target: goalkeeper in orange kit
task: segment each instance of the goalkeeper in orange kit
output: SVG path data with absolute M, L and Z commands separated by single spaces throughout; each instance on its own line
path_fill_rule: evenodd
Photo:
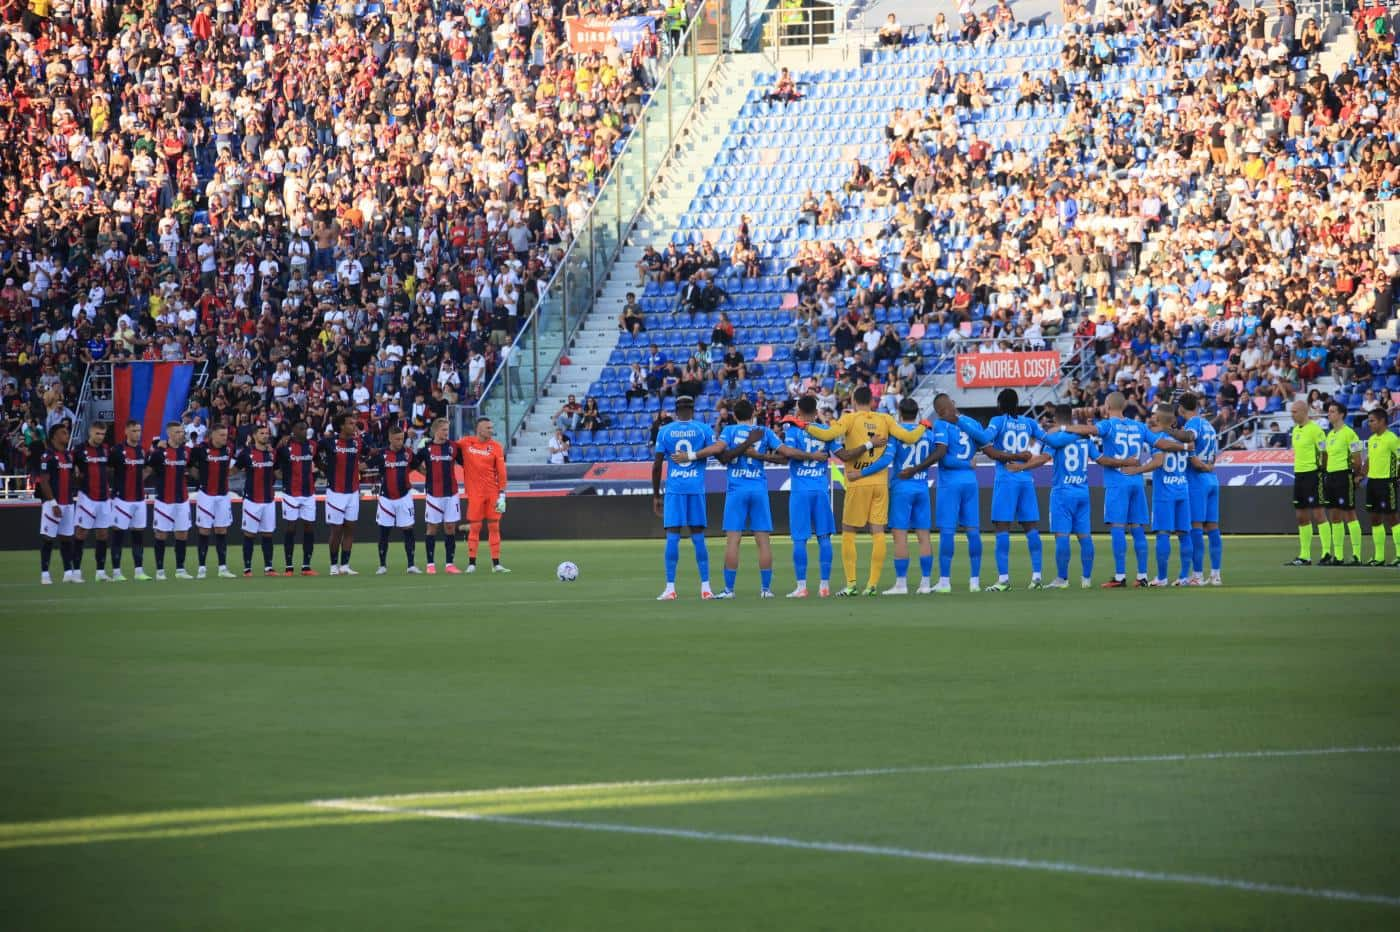
M 501 547 L 500 520 L 506 509 L 506 493 L 507 473 L 503 446 L 493 438 L 494 432 L 492 421 L 485 416 L 477 420 L 475 434 L 459 439 L 467 498 L 468 548 L 469 563 L 466 572 L 475 573 L 482 525 L 486 525 L 493 573 L 510 573 L 500 562 Z

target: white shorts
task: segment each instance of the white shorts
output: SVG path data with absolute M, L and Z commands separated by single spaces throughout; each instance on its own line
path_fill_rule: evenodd
M 358 519 L 360 500 L 359 492 L 349 493 L 343 493 L 327 490 L 325 494 L 325 521 L 327 525 L 335 526 L 349 523 L 354 524 Z
M 376 509 L 376 524 L 381 527 L 413 528 L 415 521 L 414 499 L 411 493 L 396 499 L 379 497 Z
M 228 528 L 232 523 L 232 504 L 230 494 L 212 495 L 200 491 L 196 498 L 195 524 L 201 530 L 219 528 Z
M 77 496 L 76 511 L 76 526 L 81 529 L 107 529 L 112 525 L 111 504 L 110 500 L 96 501 L 89 498 L 85 493 L 79 492 Z
M 121 530 L 146 530 L 148 519 L 148 506 L 145 500 L 132 502 L 114 498 L 111 503 L 111 528 Z
M 277 518 L 277 502 L 263 503 L 250 502 L 245 498 L 242 508 L 241 527 L 244 534 L 271 534 L 276 530 Z
M 56 506 L 60 509 L 60 516 L 56 518 L 51 514 L 55 505 L 51 502 L 46 502 L 41 505 L 40 533 L 42 537 L 51 539 L 59 537 L 71 537 L 74 531 L 75 523 L 76 506 L 72 504 Z
M 156 499 L 151 506 L 154 514 L 153 523 L 154 530 L 159 533 L 178 532 L 187 532 L 191 526 L 191 508 L 189 502 L 167 503 Z
M 316 501 L 314 496 L 288 496 L 284 494 L 281 499 L 282 507 L 282 515 L 285 520 L 290 522 L 299 521 L 316 522 Z
M 459 496 L 438 497 L 432 496 L 425 496 L 425 522 L 432 525 L 445 524 L 458 524 L 461 519 L 461 500 Z

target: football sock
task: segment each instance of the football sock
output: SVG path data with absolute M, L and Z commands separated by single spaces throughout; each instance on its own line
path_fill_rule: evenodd
M 389 548 L 390 530 L 388 527 L 380 527 L 379 532 L 378 547 L 379 565 L 384 567 L 387 563 L 387 557 Z
M 1112 549 L 1116 576 L 1122 578 L 1126 576 L 1127 541 L 1126 529 L 1120 526 L 1113 526 L 1111 530 Z
M 340 552 L 338 546 L 332 546 L 330 549 L 330 567 L 338 567 L 340 564 Z
M 667 584 L 674 584 L 676 577 L 679 558 L 680 533 L 667 532 L 664 554 L 664 562 Z
M 1358 519 L 1353 519 L 1347 523 L 1346 526 L 1352 549 L 1353 555 L 1359 559 L 1362 552 L 1362 529 Z M 101 566 L 100 557 L 99 559 L 99 567 Z
M 999 577 L 1009 576 L 1010 532 L 998 531 L 995 535 L 994 549 L 996 566 Z
M 415 565 L 415 534 L 413 528 L 406 528 L 403 532 L 403 541 L 407 561 L 407 565 L 411 567 Z
M 848 587 L 855 587 L 857 568 L 856 562 L 857 556 L 856 533 L 852 531 L 842 530 L 841 550 L 843 569 Z
M 1386 552 L 1386 529 L 1381 524 L 1377 523 L 1372 526 L 1372 533 L 1374 553 L 1374 559 L 1377 561 L 1384 561 Z
M 468 524 L 467 542 L 468 556 L 470 560 L 474 561 L 477 557 L 479 548 L 480 534 L 480 522 L 473 522 Z
M 208 535 L 199 535 L 197 542 L 197 549 L 198 565 L 203 567 L 206 563 L 209 546 L 209 540 Z
M 1300 542 L 1299 555 L 1300 559 L 1307 560 L 1311 560 L 1312 544 L 1312 527 L 1310 523 L 1299 527 L 1298 530 L 1299 544 Z
M 96 542 L 96 567 L 98 571 L 104 571 L 106 567 L 108 545 L 107 541 L 99 538 Z M 1359 539 L 1359 523 L 1357 533 Z
M 245 571 L 251 571 L 254 548 L 254 538 L 250 535 L 245 535 L 242 541 L 242 546 Z
M 175 557 L 177 569 L 185 569 L 188 545 L 188 540 L 182 540 L 177 538 L 175 542 Z
M 1163 579 L 1167 577 L 1171 546 L 1171 535 L 1166 532 L 1159 532 L 1156 537 L 1156 555 L 1157 573 L 1156 578 Z
M 71 546 L 73 569 L 80 571 L 82 567 L 83 555 L 85 540 L 74 537 Z
M 773 573 L 772 567 L 766 569 L 760 568 L 760 573 L 761 591 L 767 591 L 771 590 Z
M 1055 550 L 1057 574 L 1057 579 L 1068 579 L 1071 553 L 1069 538 L 1064 535 L 1056 535 Z
M 1038 577 L 1043 573 L 1043 547 L 1040 533 L 1038 529 L 1026 532 L 1026 538 L 1033 576 Z
M 142 533 L 138 530 L 132 531 L 131 548 L 133 566 L 141 570 L 144 566 L 143 558 L 144 554 L 143 538 Z
M 155 563 L 157 570 L 163 570 L 165 561 L 166 543 L 165 539 L 158 538 L 154 540 Z
M 709 556 L 705 537 L 702 532 L 691 536 L 698 573 L 702 586 L 708 586 L 710 581 L 710 571 Z
M 264 560 L 264 565 L 265 569 L 271 569 L 273 565 L 274 551 L 274 542 L 270 536 L 261 536 L 261 548 Z
M 1400 524 L 1395 524 L 1391 529 L 1396 560 L 1400 560 Z
M 1137 526 L 1132 529 L 1133 541 L 1139 576 L 1146 576 L 1148 568 L 1149 558 L 1148 540 L 1145 527 Z
M 284 534 L 283 542 L 285 562 L 285 566 L 290 569 L 294 566 L 295 535 L 295 531 L 289 531 Z
M 967 531 L 968 548 L 970 561 L 970 574 L 973 579 L 979 578 L 983 553 L 983 544 L 979 531 Z
M 931 553 L 926 555 L 921 554 L 919 560 L 920 569 L 922 578 L 926 579 L 931 576 L 933 567 L 933 557 Z
M 1216 528 L 1207 531 L 1209 554 L 1212 570 L 1217 573 L 1221 570 L 1223 554 L 1223 539 L 1222 532 Z
M 315 538 L 314 531 L 310 530 L 304 530 L 302 541 L 302 551 L 303 557 L 302 562 L 303 568 L 309 569 L 311 565 L 313 555 Z
M 1080 554 L 1083 578 L 1088 579 L 1092 577 L 1093 568 L 1095 557 L 1095 549 L 1092 537 L 1086 536 L 1080 538 L 1079 542 L 1080 546 Z
M 1195 574 L 1203 574 L 1205 557 L 1204 534 L 1204 529 L 1193 527 L 1189 533 L 1192 551 L 1192 569 Z
M 500 525 L 499 521 L 488 521 L 487 526 L 489 551 L 494 564 L 499 563 L 501 551 L 501 538 Z
M 1332 555 L 1334 541 L 1331 524 L 1329 523 L 1319 523 L 1317 526 L 1317 534 L 1321 543 L 1321 555 L 1323 558 Z
M 455 563 L 456 541 L 456 535 L 453 533 L 446 536 L 444 543 L 445 549 L 445 557 L 447 565 Z
M 896 579 L 896 582 L 902 582 L 906 581 L 910 562 L 909 558 L 895 558 L 893 562 Z
M 1341 522 L 1332 522 L 1330 526 L 1332 538 L 1332 548 L 1333 556 L 1339 561 L 1345 559 L 1346 533 L 1346 525 Z
M 883 566 L 886 555 L 887 545 L 886 535 L 882 532 L 872 535 L 872 542 L 871 563 L 868 586 L 875 587 L 879 583 L 883 570 Z
M 723 568 L 723 574 L 724 586 L 726 591 L 733 591 L 737 580 L 737 568 L 732 569 L 727 566 Z
M 342 546 L 340 565 L 347 567 L 350 565 L 352 543 L 347 543 Z
M 60 540 L 59 543 L 60 552 L 65 572 L 71 571 L 72 567 L 72 540 Z
M 48 574 L 54 545 L 52 539 L 44 538 L 41 544 L 41 572 Z M 1382 539 L 1382 555 L 1384 551 L 1384 543 Z
M 954 532 L 950 530 L 939 530 L 939 561 L 940 579 L 947 579 L 950 575 L 955 546 L 955 539 Z
M 215 535 L 214 544 L 219 566 L 224 567 L 227 563 L 227 538 L 223 535 Z
M 109 533 L 112 566 L 114 570 L 120 570 L 124 543 L 124 530 L 114 528 Z M 140 566 L 139 561 L 136 565 Z
M 830 579 L 833 556 L 833 549 L 831 539 L 829 535 L 818 536 L 820 580 L 826 581 Z
M 1190 533 L 1183 532 L 1178 534 L 1181 564 L 1179 578 L 1186 578 L 1191 574 L 1193 563 L 1193 542 Z
M 431 566 L 435 563 L 435 557 L 437 534 L 429 532 L 426 536 L 425 541 L 427 563 Z
M 799 585 L 805 585 L 808 571 L 808 561 L 807 544 L 805 540 L 801 541 L 793 540 L 793 563 L 795 578 Z

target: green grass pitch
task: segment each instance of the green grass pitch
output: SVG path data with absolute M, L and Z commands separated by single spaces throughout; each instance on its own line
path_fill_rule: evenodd
M 952 596 L 759 602 L 754 551 L 746 541 L 736 602 L 700 602 L 688 543 L 682 546 L 680 601 L 660 605 L 660 542 L 506 543 L 512 576 L 407 577 L 396 544 L 392 575 L 375 578 L 373 542 L 356 547 L 358 576 L 40 587 L 33 553 L 0 555 L 0 927 L 9 930 L 783 930 L 1392 929 L 1400 927 L 1400 569 L 1284 569 L 1291 538 L 1227 539 L 1223 589 L 968 593 L 961 543 Z M 776 589 L 792 588 L 788 543 L 778 541 Z M 557 583 L 553 567 L 568 558 L 582 567 L 577 583 Z M 1024 586 L 1029 564 L 1018 546 L 1013 580 Z M 1097 580 L 1112 567 L 1101 540 Z

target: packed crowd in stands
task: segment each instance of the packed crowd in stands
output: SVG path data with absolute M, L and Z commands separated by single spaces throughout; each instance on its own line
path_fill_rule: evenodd
M 209 363 L 209 381 L 191 402 L 190 424 L 268 422 L 275 430 L 303 417 L 319 428 L 334 409 L 354 409 L 372 434 L 396 420 L 413 424 L 478 395 L 561 257 L 644 102 L 669 40 L 643 0 L 402 0 L 386 3 L 241 0 L 0 0 L 0 241 L 3 404 L 8 448 L 42 433 L 58 411 L 72 413 L 87 361 L 112 359 L 186 359 Z M 565 16 L 620 17 L 642 14 L 655 24 L 627 51 L 612 37 L 600 51 L 573 52 Z
M 844 194 L 858 193 L 866 205 L 895 205 L 892 222 L 864 243 L 821 240 L 822 228 L 846 213 L 835 193 L 807 191 L 797 224 L 807 234 L 787 275 L 798 296 L 796 359 L 823 360 L 818 378 L 834 377 L 834 409 L 860 383 L 898 398 L 910 381 L 878 376 L 879 362 L 904 356 L 895 329 L 876 325 L 874 310 L 894 308 L 911 324 L 953 324 L 944 351 L 1037 349 L 1068 329 L 1087 351 L 1068 370 L 1073 401 L 1090 407 L 1120 389 L 1140 412 L 1165 392 L 1192 389 L 1214 399 L 1218 426 L 1225 429 L 1259 414 L 1276 416 L 1323 375 L 1333 377 L 1364 406 L 1390 407 L 1400 388 L 1400 357 L 1375 366 L 1356 352 L 1393 314 L 1400 256 L 1379 249 L 1367 205 L 1394 197 L 1400 174 L 1400 76 L 1385 8 L 1358 9 L 1359 61 L 1330 79 L 1315 64 L 1323 39 L 1318 22 L 1301 21 L 1290 2 L 1272 27 L 1262 12 L 1230 2 L 1114 3 L 1091 15 L 1077 0 L 1066 0 L 1062 64 L 1044 79 L 1022 72 L 1012 97 L 1017 107 L 1065 103 L 1068 113 L 1046 151 L 991 147 L 963 117 L 994 102 L 981 72 L 954 74 L 938 60 L 927 77 L 929 99 L 952 93 L 957 105 L 891 113 L 885 164 L 853 163 Z M 905 29 L 891 16 L 880 30 L 880 46 L 948 42 L 997 43 L 1016 20 L 1003 0 L 951 27 L 941 13 L 928 29 Z M 650 252 L 638 271 L 661 280 L 703 282 L 751 246 L 742 227 L 733 257 L 710 256 L 710 246 Z M 1161 82 L 1129 80 L 1112 94 L 1096 93 L 1109 68 L 1129 62 L 1164 70 Z M 697 367 L 728 400 L 743 389 L 702 361 Z M 1230 433 L 1242 444 L 1270 445 L 1263 425 Z M 1182 66 L 1190 60 L 1209 63 L 1201 78 L 1189 78 Z M 960 347 L 964 329 L 976 316 L 981 337 Z M 970 248 L 947 256 L 949 241 L 970 236 Z M 845 284 L 849 303 L 839 308 L 831 296 Z M 939 267 L 951 272 L 951 285 L 934 282 Z

